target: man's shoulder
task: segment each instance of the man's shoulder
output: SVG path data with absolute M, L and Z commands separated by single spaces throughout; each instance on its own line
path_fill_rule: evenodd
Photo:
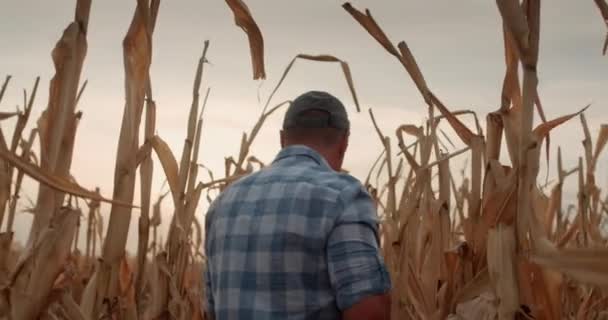
M 234 195 L 240 192 L 253 189 L 263 189 L 267 188 L 268 192 L 275 191 L 286 191 L 277 189 L 286 189 L 305 186 L 322 192 L 315 192 L 316 195 L 326 193 L 323 197 L 329 200 L 333 194 L 334 201 L 338 201 L 340 198 L 344 200 L 355 194 L 367 192 L 362 184 L 358 179 L 347 173 L 337 172 L 330 170 L 323 170 L 318 167 L 294 166 L 285 167 L 277 166 L 270 166 L 241 178 L 233 183 L 224 191 L 220 197 L 225 196 L 227 200 L 235 198 Z
M 337 190 L 341 192 L 347 190 L 357 189 L 362 189 L 363 187 L 362 183 L 358 179 L 351 175 L 347 173 L 341 172 L 330 172 L 327 177 L 326 181 L 326 185 Z

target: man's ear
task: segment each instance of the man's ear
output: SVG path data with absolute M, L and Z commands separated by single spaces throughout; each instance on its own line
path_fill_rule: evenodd
M 344 134 L 341 140 L 339 149 L 340 155 L 341 158 L 343 159 L 345 155 L 346 151 L 348 147 L 349 139 L 349 134 Z

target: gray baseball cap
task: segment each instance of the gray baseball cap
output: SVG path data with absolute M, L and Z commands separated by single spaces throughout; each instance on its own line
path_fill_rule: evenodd
M 327 92 L 317 91 L 309 91 L 296 98 L 292 103 L 285 114 L 283 125 L 283 129 L 296 128 L 333 128 L 345 130 L 349 129 L 350 125 L 344 105 L 335 97 Z M 307 115 L 306 112 L 312 110 L 325 112 L 327 115 Z

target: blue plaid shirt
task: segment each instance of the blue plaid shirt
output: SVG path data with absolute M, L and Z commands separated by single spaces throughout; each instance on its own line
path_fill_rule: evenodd
M 305 146 L 290 146 L 282 150 L 271 165 L 234 183 L 216 199 L 207 213 L 205 227 L 206 231 L 205 248 L 207 260 L 205 275 L 208 313 L 218 320 L 240 319 L 340 319 L 342 312 L 364 298 L 389 292 L 390 282 L 378 245 L 378 221 L 373 201 L 359 181 L 349 175 L 335 172 L 318 153 Z

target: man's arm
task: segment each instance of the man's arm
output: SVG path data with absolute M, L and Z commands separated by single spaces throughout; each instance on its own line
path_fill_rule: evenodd
M 327 251 L 330 279 L 336 293 L 336 300 L 344 320 L 358 319 L 381 320 L 389 319 L 390 311 L 390 301 L 389 296 L 390 280 L 379 249 L 377 233 L 377 218 L 372 200 L 362 187 L 342 197 L 343 211 L 328 239 Z
M 390 320 L 390 294 L 383 294 L 364 298 L 348 309 L 343 312 L 342 320 L 358 320 L 362 319 L 377 320 Z

